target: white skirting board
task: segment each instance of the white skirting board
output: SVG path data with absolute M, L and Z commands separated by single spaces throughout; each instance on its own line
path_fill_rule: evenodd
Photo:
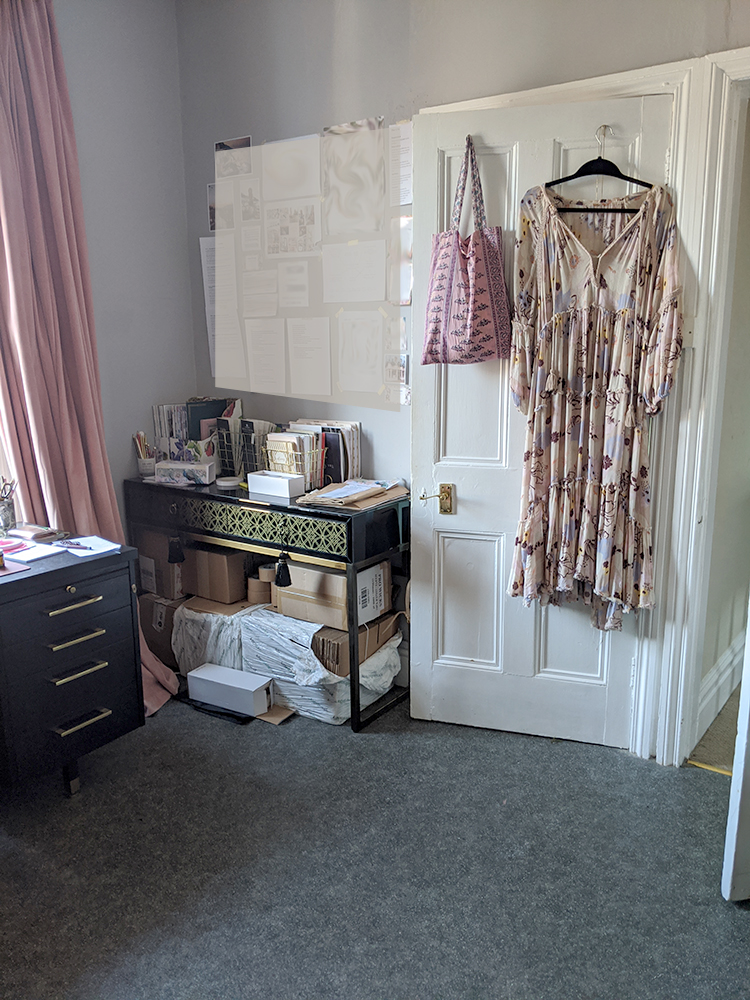
M 717 661 L 701 682 L 696 744 L 703 736 L 741 680 L 745 642 L 745 631 L 736 636 L 728 648 Z

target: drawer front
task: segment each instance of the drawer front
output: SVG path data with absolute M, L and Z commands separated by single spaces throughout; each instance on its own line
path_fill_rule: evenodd
M 56 622 L 53 630 L 39 631 L 30 637 L 5 649 L 5 670 L 9 685 L 22 685 L 24 680 L 40 674 L 50 677 L 62 677 L 68 672 L 74 673 L 96 660 L 107 659 L 106 650 L 113 645 L 128 639 L 133 643 L 133 628 L 130 607 L 97 616 L 88 615 L 86 619 L 79 622 L 65 620 Z
M 146 524 L 169 531 L 194 531 L 244 541 L 291 549 L 328 558 L 346 559 L 350 556 L 349 521 L 251 507 L 203 496 L 192 496 L 163 492 L 159 493 L 131 491 L 128 496 L 128 516 L 131 521 Z
M 99 659 L 66 676 L 36 674 L 25 684 L 10 688 L 8 700 L 12 718 L 13 742 L 19 776 L 50 769 L 80 756 L 141 725 L 142 715 L 137 678 L 138 663 L 132 638 L 107 648 Z
M 130 574 L 120 571 L 113 574 L 94 576 L 90 579 L 67 587 L 63 586 L 48 590 L 29 599 L 12 603 L 0 610 L 0 633 L 3 643 L 7 647 L 34 637 L 58 636 L 91 619 L 131 604 Z

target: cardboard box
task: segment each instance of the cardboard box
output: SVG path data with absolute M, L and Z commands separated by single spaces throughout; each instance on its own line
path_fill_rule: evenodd
M 172 649 L 171 642 L 174 615 L 177 608 L 183 603 L 183 599 L 171 600 L 151 593 L 141 594 L 138 600 L 141 629 L 149 649 L 168 667 L 177 670 L 178 665 Z
M 157 594 L 170 600 L 175 600 L 184 596 L 182 585 L 182 563 L 169 563 L 169 535 L 145 529 L 137 529 L 134 541 L 139 553 L 139 572 L 141 589 Z
M 161 461 L 156 463 L 155 470 L 156 481 L 176 485 L 206 485 L 211 483 L 216 479 L 215 463 L 212 459 L 201 462 L 192 462 Z
M 328 627 L 323 627 L 312 636 L 312 651 L 325 667 L 335 675 L 345 677 L 349 676 L 349 632 Z M 391 613 L 359 627 L 359 659 L 360 665 L 385 644 L 398 630 L 397 622 L 399 615 Z
M 220 547 L 188 548 L 184 550 L 185 560 L 182 566 L 182 582 L 183 592 L 225 604 L 231 604 L 246 599 L 246 590 L 244 570 L 245 556 L 242 551 Z
M 188 674 L 188 694 L 191 699 L 231 711 L 252 716 L 262 715 L 273 707 L 272 679 L 255 674 L 209 663 L 195 669 Z
M 347 598 L 346 575 L 342 572 L 328 570 L 289 561 L 292 584 L 289 588 L 276 588 L 277 608 L 283 615 L 343 630 L 347 629 Z M 391 609 L 391 568 L 389 560 L 360 571 L 357 578 L 358 625 L 368 623 Z
M 259 471 L 248 474 L 247 480 L 248 490 L 251 493 L 271 495 L 289 499 L 305 493 L 305 479 L 303 475 L 294 474 L 271 471 Z

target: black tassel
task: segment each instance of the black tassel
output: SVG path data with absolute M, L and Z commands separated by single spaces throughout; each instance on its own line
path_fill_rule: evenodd
M 285 588 L 291 586 L 292 582 L 287 560 L 288 556 L 286 552 L 281 552 L 277 564 L 275 583 L 276 587 Z
M 181 563 L 185 561 L 185 556 L 181 541 L 179 537 L 169 537 L 168 556 L 168 563 L 170 564 Z

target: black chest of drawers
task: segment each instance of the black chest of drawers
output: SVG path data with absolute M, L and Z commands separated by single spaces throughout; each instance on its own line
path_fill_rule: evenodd
M 78 790 L 77 761 L 83 755 L 144 724 L 134 571 L 135 549 L 122 547 L 120 551 L 82 558 L 69 553 L 47 557 L 32 564 L 27 570 L 0 577 L 0 780 L 7 785 L 31 776 L 61 768 L 68 792 Z

